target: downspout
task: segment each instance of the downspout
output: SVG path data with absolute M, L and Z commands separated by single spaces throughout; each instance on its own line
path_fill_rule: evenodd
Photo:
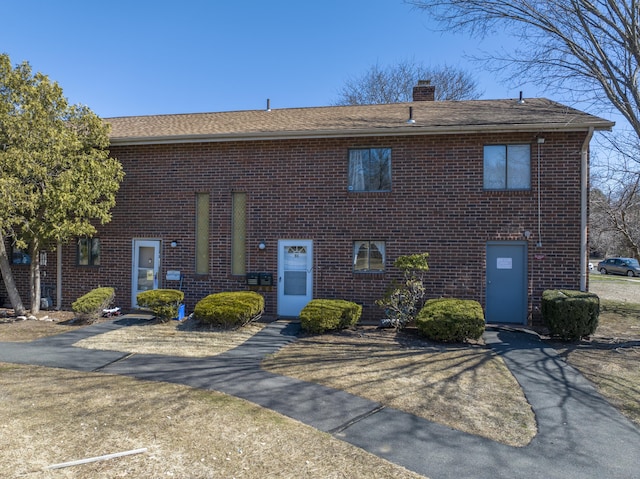
M 587 249 L 588 215 L 588 179 L 589 144 L 593 136 L 594 128 L 590 127 L 587 135 L 583 143 L 581 151 L 581 224 L 580 247 L 580 291 L 586 292 L 587 288 L 587 269 L 588 253 Z
M 62 310 L 62 244 L 58 241 L 57 248 L 57 258 L 56 265 L 57 269 L 56 276 L 56 310 Z

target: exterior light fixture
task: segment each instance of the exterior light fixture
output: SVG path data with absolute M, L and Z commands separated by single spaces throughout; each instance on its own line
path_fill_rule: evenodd
M 258 246 L 258 247 L 260 250 L 264 250 L 266 247 L 266 245 L 264 241 L 261 241 Z
M 178 243 L 176 240 L 172 240 L 174 241 L 171 241 L 170 246 L 173 248 L 177 247 Z

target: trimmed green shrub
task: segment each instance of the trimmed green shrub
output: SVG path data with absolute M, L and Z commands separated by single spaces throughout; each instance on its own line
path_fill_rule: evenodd
M 484 313 L 481 305 L 476 301 L 451 298 L 429 299 L 416 317 L 416 325 L 420 333 L 430 339 L 445 342 L 463 342 L 469 339 L 477 340 L 481 337 L 485 329 Z
M 321 333 L 331 330 L 343 329 L 356 324 L 360 319 L 362 312 L 362 306 L 352 302 L 343 300 L 327 299 L 313 299 L 302 310 L 300 314 L 301 328 L 306 331 L 312 333 Z
M 565 290 L 545 290 L 542 296 L 542 314 L 544 322 L 550 330 L 550 334 L 566 341 L 576 341 L 595 333 L 598 323 L 600 306 L 599 297 L 595 294 L 586 292 Z
M 184 298 L 184 292 L 172 289 L 156 289 L 141 292 L 137 294 L 137 304 L 141 307 L 150 309 L 159 321 L 165 322 L 177 317 L 179 308 Z
M 211 294 L 199 301 L 194 308 L 194 317 L 198 320 L 204 323 L 224 328 L 238 327 L 243 326 L 260 317 L 264 310 L 264 297 L 258 293 L 253 291 L 242 291 L 238 292 L 226 292 Z
M 94 321 L 101 317 L 103 310 L 108 308 L 111 304 L 115 296 L 114 288 L 108 287 L 99 287 L 85 294 L 72 303 L 72 310 L 78 315 L 78 319 L 85 321 Z

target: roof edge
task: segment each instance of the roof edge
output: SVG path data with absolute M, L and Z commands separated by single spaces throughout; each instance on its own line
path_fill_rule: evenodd
M 416 125 L 385 129 L 297 131 L 269 132 L 250 132 L 235 134 L 172 135 L 164 136 L 124 137 L 113 137 L 109 139 L 112 146 L 120 146 L 162 144 L 206 143 L 243 141 L 287 140 L 294 139 L 333 138 L 358 137 L 392 136 L 443 135 L 448 135 L 464 133 L 472 134 L 481 133 L 498 133 L 535 131 L 539 132 L 558 131 L 570 132 L 575 131 L 587 131 L 591 128 L 598 131 L 611 131 L 616 122 L 606 121 L 578 124 L 531 124 L 495 125 L 427 127 L 421 127 Z

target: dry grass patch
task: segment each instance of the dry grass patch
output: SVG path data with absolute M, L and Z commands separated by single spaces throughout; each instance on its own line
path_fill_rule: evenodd
M 97 373 L 83 373 L 30 366 L 0 364 L 0 426 L 3 453 L 0 463 L 0 477 L 39 479 L 52 478 L 92 479 L 125 477 L 224 478 L 262 479 L 268 477 L 291 478 L 397 478 L 416 479 L 422 477 L 293 420 L 238 399 L 214 392 L 197 390 L 174 384 L 149 382 Z M 42 471 L 47 465 L 146 447 L 147 453 L 51 471 Z
M 577 368 L 583 375 L 597 385 L 598 391 L 626 416 L 640 426 L 640 345 L 633 348 L 620 347 L 612 349 L 579 349 L 568 352 L 567 357 L 569 363 Z
M 13 310 L 8 310 L 4 309 L 0 311 L 0 341 L 13 342 L 26 342 L 63 333 L 80 327 L 81 326 L 73 323 L 74 313 L 66 311 L 43 311 L 37 315 L 38 320 L 24 320 L 16 321 L 13 315 Z
M 154 321 L 141 325 L 128 326 L 106 333 L 81 340 L 74 345 L 82 348 L 119 351 L 141 354 L 155 354 L 190 357 L 204 357 L 216 355 L 237 347 L 265 327 L 265 323 L 250 323 L 243 327 L 231 330 L 211 328 L 203 328 L 193 320 L 189 319 L 181 322 L 171 321 L 162 323 Z
M 593 337 L 574 343 L 553 343 L 554 347 L 569 363 L 577 368 L 581 373 L 595 384 L 601 394 L 606 398 L 625 415 L 640 426 L 640 304 L 627 302 L 626 300 L 615 301 L 611 299 L 601 299 L 601 310 L 598 327 Z M 640 294 L 640 284 L 630 283 L 636 289 L 636 294 Z M 613 297 L 611 292 L 604 297 Z
M 640 279 L 609 275 L 603 275 L 596 273 L 589 274 L 589 291 L 598 295 L 600 299 L 611 300 L 620 302 L 637 303 L 640 301 Z
M 462 431 L 486 437 L 509 445 L 520 446 L 527 445 L 537 432 L 534 415 L 520 387 L 501 359 L 481 345 L 446 346 L 420 339 L 412 331 L 398 332 L 363 327 L 356 330 L 303 338 L 285 348 L 263 363 L 263 367 L 272 372 L 314 382 L 345 391 Z
M 77 326 L 73 326 L 52 322 L 33 320 L 27 320 L 12 322 L 6 321 L 0 322 L 0 341 L 11 342 L 27 342 L 42 338 L 59 334 L 72 330 L 77 329 Z

